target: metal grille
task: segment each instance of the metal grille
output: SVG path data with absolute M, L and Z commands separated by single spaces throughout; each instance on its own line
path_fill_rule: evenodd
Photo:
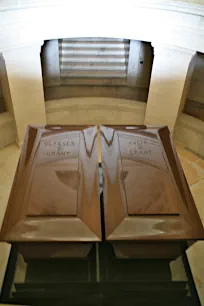
M 72 79 L 72 83 L 77 81 L 84 82 L 82 80 L 88 79 L 91 84 L 91 79 L 98 80 L 98 84 L 103 84 L 110 80 L 112 85 L 116 81 L 120 83 L 126 83 L 127 75 L 127 70 L 129 55 L 130 41 L 125 39 L 84 38 L 79 38 L 75 39 L 63 39 L 59 40 L 59 49 L 60 71 L 61 79 L 68 80 Z

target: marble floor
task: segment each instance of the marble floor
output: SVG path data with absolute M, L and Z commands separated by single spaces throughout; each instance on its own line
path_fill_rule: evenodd
M 177 151 L 179 155 L 186 177 L 191 189 L 198 211 L 204 225 L 204 160 L 203 160 L 184 148 L 179 144 L 177 142 Z M 0 227 L 3 221 L 4 213 L 6 208 L 10 190 L 15 172 L 16 167 L 20 152 L 20 149 L 14 144 L 0 150 Z M 194 278 L 198 291 L 202 304 L 204 306 L 204 266 L 203 262 L 204 256 L 204 240 L 202 243 L 201 241 L 194 244 L 187 252 Z M 4 243 L 0 243 L 0 287 L 1 287 L 7 262 L 9 252 L 10 248 L 8 244 Z

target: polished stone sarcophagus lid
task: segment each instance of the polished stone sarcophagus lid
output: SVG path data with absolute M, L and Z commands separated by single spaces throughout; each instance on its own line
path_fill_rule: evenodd
M 107 240 L 116 241 L 134 240 L 135 241 L 155 241 L 164 240 L 169 241 L 193 239 L 203 239 L 204 235 L 203 228 L 196 207 L 186 180 L 171 137 L 167 127 L 143 126 L 101 126 L 101 148 L 104 183 L 105 236 Z
M 86 257 L 94 243 L 101 240 L 102 233 L 105 240 L 110 241 L 114 248 L 117 257 L 163 257 L 174 258 L 181 254 L 187 247 L 188 240 L 193 241 L 204 238 L 203 227 L 177 155 L 171 136 L 167 127 L 144 126 L 100 126 L 100 143 L 96 126 L 44 126 L 40 127 L 30 126 L 27 131 L 15 176 L 1 232 L 1 241 L 6 241 L 16 245 L 19 251 L 25 258 L 38 257 Z M 98 156 L 98 143 L 101 147 L 102 171 L 99 167 Z M 102 195 L 100 204 L 99 183 L 99 177 L 103 173 L 103 179 L 100 177 Z
M 99 192 L 98 171 L 98 151 L 97 126 L 44 126 L 40 127 L 30 126 L 27 130 L 10 197 L 1 232 L 1 239 L 10 242 L 64 242 L 87 242 L 100 241 L 101 237 L 101 225 Z

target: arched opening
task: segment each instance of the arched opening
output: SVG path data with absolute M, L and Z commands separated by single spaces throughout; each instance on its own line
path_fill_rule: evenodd
M 187 114 L 203 121 L 204 121 L 204 54 L 202 53 L 197 53 L 194 59 L 194 68 L 188 93 L 183 112 Z
M 5 90 L 4 92 L 5 74 L 5 66 L 3 60 L 3 58 L 0 53 L 0 113 L 2 113 L 6 111 L 6 106 L 4 94 Z
M 46 41 L 42 48 L 41 56 L 45 99 L 47 101 L 57 99 L 79 97 L 102 97 L 121 98 L 145 102 L 147 101 L 151 73 L 153 58 L 153 49 L 150 43 L 134 40 L 110 38 L 70 38 L 68 39 L 63 39 Z

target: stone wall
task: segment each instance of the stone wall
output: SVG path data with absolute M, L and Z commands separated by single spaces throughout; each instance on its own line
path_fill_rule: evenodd
M 8 145 L 15 142 L 16 134 L 16 130 L 15 123 L 14 119 L 10 113 L 6 112 L 0 114 L 0 149 L 3 148 Z

